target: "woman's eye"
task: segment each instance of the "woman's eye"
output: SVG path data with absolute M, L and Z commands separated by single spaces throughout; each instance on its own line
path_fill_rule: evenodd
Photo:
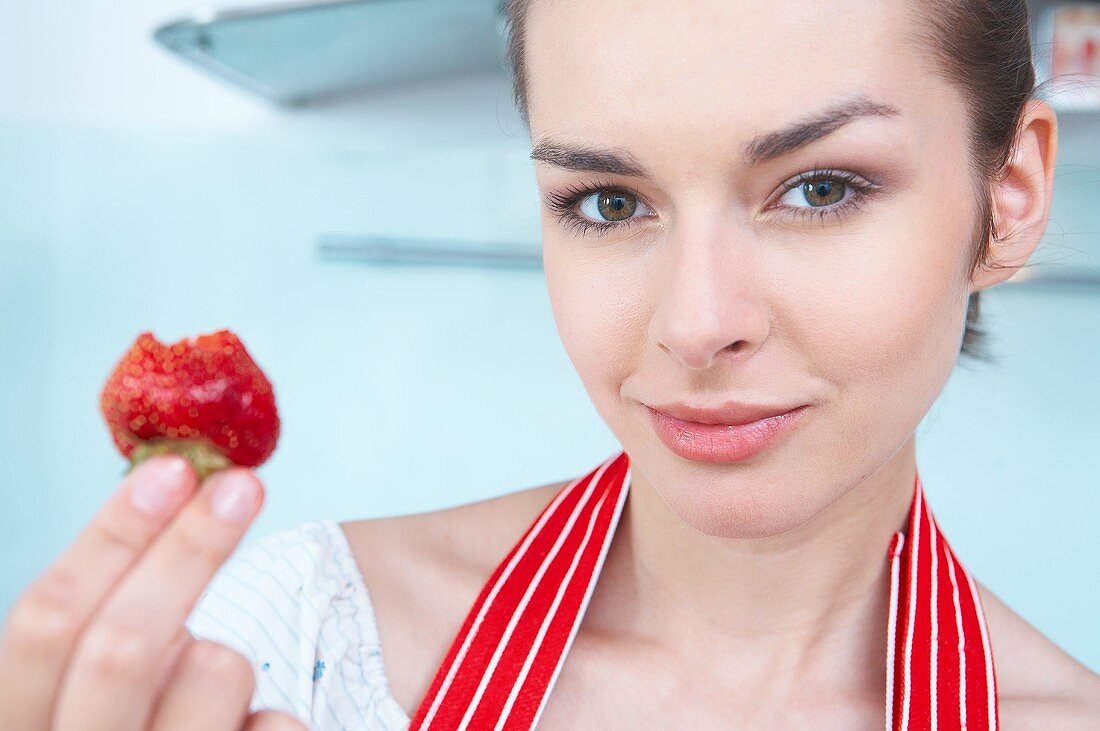
M 787 191 L 779 200 L 782 204 L 802 208 L 818 208 L 838 204 L 850 197 L 845 195 L 853 190 L 846 182 L 833 178 L 816 178 L 802 181 Z
M 880 187 L 858 175 L 841 170 L 817 169 L 804 172 L 781 185 L 786 190 L 769 209 L 773 207 L 784 210 L 786 215 L 801 220 L 813 219 L 824 222 L 826 217 L 840 219 L 857 210 Z M 628 189 L 597 182 L 588 187 L 569 188 L 564 191 L 547 193 L 545 200 L 547 207 L 557 214 L 560 223 L 569 230 L 581 235 L 592 232 L 598 235 L 636 223 L 653 213 L 639 197 Z
M 581 198 L 578 203 L 579 211 L 595 222 L 619 223 L 630 219 L 640 208 L 644 214 L 649 212 L 647 207 L 631 192 L 621 189 L 603 189 L 594 192 Z
M 860 175 L 843 170 L 825 169 L 815 169 L 803 173 L 782 185 L 785 191 L 777 200 L 775 207 L 784 211 L 786 215 L 802 220 L 814 220 L 824 223 L 827 217 L 841 220 L 861 209 L 882 187 Z

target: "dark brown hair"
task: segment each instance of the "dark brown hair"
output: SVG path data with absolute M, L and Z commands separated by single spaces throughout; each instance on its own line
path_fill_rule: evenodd
M 998 266 L 988 260 L 991 240 L 1002 241 L 995 224 L 990 184 L 1001 176 L 1017 142 L 1018 129 L 1025 106 L 1036 91 L 1029 26 L 1029 10 L 1026 0 L 931 0 L 920 5 L 921 23 L 914 23 L 915 39 L 930 50 L 945 80 L 959 86 L 969 103 L 968 132 L 978 214 L 971 242 L 973 253 L 970 269 L 971 276 L 982 265 Z M 528 74 L 525 60 L 526 16 L 533 0 L 503 0 L 502 11 L 508 36 L 507 62 L 512 71 L 514 101 L 524 123 L 530 129 L 526 91 Z M 981 291 L 970 294 L 966 316 L 966 325 L 960 353 L 976 360 L 993 360 L 983 349 L 987 334 L 978 328 Z

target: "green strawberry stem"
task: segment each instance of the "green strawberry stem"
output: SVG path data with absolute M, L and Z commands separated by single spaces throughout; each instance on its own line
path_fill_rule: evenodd
M 211 442 L 192 439 L 184 439 L 161 437 L 143 441 L 136 445 L 130 456 L 130 466 L 127 473 L 143 460 L 158 454 L 175 453 L 182 455 L 191 463 L 200 483 L 208 476 L 218 470 L 230 467 L 234 464 L 215 446 Z

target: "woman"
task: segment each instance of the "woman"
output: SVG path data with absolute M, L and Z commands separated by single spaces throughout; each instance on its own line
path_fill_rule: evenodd
M 538 187 L 544 198 L 543 240 L 546 280 L 562 341 L 597 410 L 624 447 L 583 476 L 441 511 L 346 523 L 313 521 L 250 543 L 219 570 L 262 503 L 262 486 L 247 470 L 223 470 L 198 488 L 188 465 L 161 457 L 137 469 L 75 544 L 24 595 L 9 618 L 0 656 L 0 727 L 27 729 L 250 728 L 353 728 L 794 728 L 1085 729 L 1100 725 L 1100 680 L 1021 619 L 968 573 L 933 520 L 915 463 L 914 430 L 945 384 L 960 352 L 975 354 L 979 292 L 1008 278 L 1028 261 L 1047 223 L 1057 147 L 1056 114 L 1034 96 L 1023 0 L 843 0 L 826 6 L 792 3 L 526 0 L 508 4 L 517 103 L 530 128 Z M 133 490 L 166 495 L 143 516 L 127 499 Z M 211 517 L 214 502 L 239 506 L 233 523 Z M 213 501 L 219 489 L 249 495 L 243 502 Z

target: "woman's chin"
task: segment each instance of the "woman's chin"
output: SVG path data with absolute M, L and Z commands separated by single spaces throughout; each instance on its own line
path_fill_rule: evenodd
M 665 508 L 677 517 L 685 525 L 702 534 L 726 538 L 763 538 L 782 534 L 805 524 L 829 505 L 820 494 L 815 494 L 810 484 L 787 471 L 785 479 L 780 477 L 782 471 L 748 468 L 733 471 L 717 469 L 712 464 L 700 474 L 697 465 L 687 465 L 675 456 L 666 454 L 657 458 L 657 464 L 646 472 L 652 476 L 652 482 L 644 476 L 638 477 L 636 467 L 632 469 L 632 485 L 654 492 Z M 653 484 L 662 485 L 659 490 Z

